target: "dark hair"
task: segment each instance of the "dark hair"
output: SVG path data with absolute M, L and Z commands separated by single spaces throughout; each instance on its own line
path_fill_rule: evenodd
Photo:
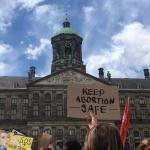
M 101 124 L 94 126 L 89 132 L 86 138 L 84 149 L 85 150 L 123 150 L 123 146 L 120 135 L 118 128 L 114 125 L 109 123 L 101 123 Z
M 79 142 L 76 140 L 71 140 L 65 143 L 66 150 L 81 150 L 81 146 Z
M 137 148 L 137 150 L 150 150 L 150 138 L 149 138 L 142 140 Z

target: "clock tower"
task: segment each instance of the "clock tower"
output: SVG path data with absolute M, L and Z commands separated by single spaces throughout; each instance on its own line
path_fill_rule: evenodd
M 82 45 L 82 41 L 83 39 L 70 27 L 70 23 L 67 18 L 66 18 L 63 23 L 63 27 L 58 31 L 56 33 L 51 39 L 51 40 L 53 55 L 51 69 L 51 73 L 54 73 L 61 70 L 68 68 L 73 68 L 78 69 L 84 72 L 86 72 L 86 67 L 83 63 L 82 58 L 82 51 L 81 47 Z

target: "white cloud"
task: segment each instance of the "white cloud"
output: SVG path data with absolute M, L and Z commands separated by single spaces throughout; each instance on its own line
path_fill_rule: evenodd
M 22 8 L 27 9 L 32 9 L 36 7 L 34 6 L 36 6 L 41 2 L 45 0 L 0 0 L 0 33 L 4 33 L 8 30 L 6 29 L 12 25 L 12 18 L 16 15 L 15 13 L 15 9 L 18 8 L 18 7 L 24 9 Z
M 86 23 L 90 23 L 93 17 L 93 13 L 95 9 L 93 6 L 85 6 L 84 8 L 83 6 L 83 11 L 85 16 L 84 20 L 85 18 Z
M 113 2 L 110 0 L 106 0 L 103 6 L 103 9 L 111 13 L 112 9 L 113 9 L 112 4 Z
M 139 22 L 135 22 L 125 25 L 121 32 L 120 32 L 112 37 L 112 44 L 110 49 L 105 49 L 102 53 L 99 49 L 100 53 L 96 55 L 92 55 L 87 58 L 87 64 L 88 72 L 95 74 L 95 70 L 96 70 L 100 67 L 105 67 L 106 69 L 111 71 L 112 75 L 112 77 L 137 77 L 139 76 L 138 71 L 139 71 L 146 67 L 150 67 L 150 27 L 146 26 L 145 26 Z
M 14 9 L 16 5 L 16 3 L 11 0 L 1 0 L 0 3 L 0 33 L 1 33 L 5 32 L 8 27 L 11 26 L 11 20 L 14 15 Z
M 12 73 L 11 72 L 14 68 L 12 65 L 13 60 L 10 64 L 10 61 L 13 59 L 11 58 L 10 57 L 11 53 L 13 53 L 13 49 L 14 51 L 13 47 L 12 47 L 8 44 L 1 42 L 0 45 L 0 75 L 4 75 Z
M 44 38 L 40 39 L 40 44 L 37 48 L 37 46 L 33 47 L 34 46 L 30 44 L 28 48 L 26 49 L 25 54 L 26 54 L 28 59 L 37 59 L 37 57 L 41 55 L 45 50 L 46 52 L 46 48 L 49 48 L 50 46 L 50 40 L 46 39 L 42 39 Z
M 0 63 L 0 76 L 2 76 L 8 74 L 8 71 L 9 73 L 11 69 L 12 70 L 11 66 L 5 63 L 1 62 Z
M 0 46 L 0 56 L 2 56 L 4 54 L 8 53 L 12 51 L 12 47 L 10 45 L 3 43 L 1 43 Z
M 33 14 L 33 21 L 35 22 L 32 22 L 36 25 L 33 27 L 37 27 L 37 26 L 37 22 L 39 26 L 38 27 L 41 26 L 43 29 L 43 27 L 47 27 L 52 34 L 54 32 L 59 29 L 57 28 L 60 28 L 60 21 L 63 21 L 63 17 L 64 19 L 63 14 L 64 14 L 63 10 L 62 10 L 56 5 L 40 5 L 42 6 L 37 6 Z
M 18 2 L 19 3 L 20 3 L 22 8 L 31 9 L 38 5 L 40 3 L 46 0 L 17 0 Z

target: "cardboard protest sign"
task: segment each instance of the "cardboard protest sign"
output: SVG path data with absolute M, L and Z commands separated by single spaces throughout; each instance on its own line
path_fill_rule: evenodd
M 68 84 L 67 103 L 67 115 L 68 117 L 79 118 L 85 118 L 86 114 L 89 112 L 91 112 L 96 115 L 97 119 L 104 120 L 120 120 L 120 116 L 119 97 L 118 89 L 116 86 L 101 84 L 70 84 L 69 86 Z

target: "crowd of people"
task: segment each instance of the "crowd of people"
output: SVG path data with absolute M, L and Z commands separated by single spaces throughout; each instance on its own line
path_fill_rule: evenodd
M 89 131 L 85 139 L 84 145 L 82 148 L 80 144 L 77 140 L 73 140 L 66 142 L 64 146 L 60 145 L 57 145 L 57 150 L 123 150 L 123 145 L 121 140 L 120 133 L 118 129 L 114 124 L 108 123 L 104 123 L 98 124 L 96 118 L 92 115 L 94 114 L 90 113 L 88 119 L 88 123 Z M 48 134 L 44 133 L 43 134 L 40 139 L 39 144 L 39 150 L 54 150 L 54 147 L 52 143 L 52 136 Z M 142 141 L 141 142 L 138 147 L 137 150 L 150 150 L 150 137 L 149 139 L 145 139 Z

